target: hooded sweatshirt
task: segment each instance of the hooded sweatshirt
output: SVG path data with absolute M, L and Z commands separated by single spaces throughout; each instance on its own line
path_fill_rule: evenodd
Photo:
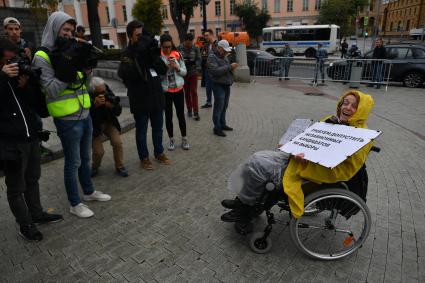
M 43 58 L 37 55 L 35 55 L 32 63 L 35 68 L 41 68 L 42 72 L 40 79 L 40 82 L 43 89 L 47 96 L 53 99 L 58 97 L 59 94 L 68 87 L 68 83 L 61 81 L 55 77 L 55 72 L 52 65 Z M 63 12 L 54 12 L 49 17 L 43 32 L 42 39 L 42 46 L 46 48 L 50 51 L 52 51 L 56 49 L 55 43 L 60 29 L 65 22 L 74 18 Z M 73 114 L 58 119 L 67 120 L 81 120 L 87 118 L 89 114 L 89 109 L 84 109 L 80 104 L 80 109 Z
M 335 183 L 349 180 L 362 168 L 373 145 L 373 140 L 362 148 L 333 169 L 327 168 L 312 162 L 308 162 L 304 165 L 293 158 L 291 158 L 283 177 L 283 182 L 284 192 L 288 195 L 289 203 L 292 215 L 297 219 L 304 214 L 304 195 L 301 186 L 303 179 L 311 181 L 318 184 L 325 183 Z M 370 112 L 374 105 L 374 101 L 370 95 L 357 91 L 351 90 L 343 95 L 340 99 L 337 105 L 337 113 L 339 113 L 339 106 L 346 95 L 354 93 L 360 97 L 357 111 L 348 121 L 349 126 L 363 128 L 367 128 L 366 121 Z M 330 118 L 330 115 L 321 120 L 324 121 Z

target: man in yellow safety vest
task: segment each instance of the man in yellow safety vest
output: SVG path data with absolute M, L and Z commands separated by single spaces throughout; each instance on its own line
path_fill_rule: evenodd
M 70 212 L 82 218 L 92 217 L 94 213 L 86 205 L 82 203 L 78 191 L 77 177 L 84 193 L 84 201 L 110 201 L 110 196 L 94 189 L 91 178 L 90 160 L 93 128 L 89 110 L 91 105 L 89 95 L 85 85 L 85 76 L 83 72 L 74 70 L 72 64 L 59 66 L 55 63 L 65 62 L 68 58 L 60 58 L 53 63 L 51 53 L 60 54 L 61 44 L 59 43 L 72 39 L 75 30 L 76 21 L 66 13 L 60 12 L 55 12 L 49 17 L 42 36 L 42 48 L 34 54 L 33 65 L 37 68 L 42 68 L 41 81 L 42 89 L 46 96 L 47 107 L 50 115 L 53 117 L 62 146 L 65 158 L 64 171 L 65 187 L 71 207 Z M 66 72 L 76 81 L 70 82 L 65 80 L 60 72 Z

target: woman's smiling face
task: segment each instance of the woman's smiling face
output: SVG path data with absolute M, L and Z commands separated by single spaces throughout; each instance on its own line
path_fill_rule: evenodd
M 340 108 L 339 118 L 341 122 L 348 122 L 349 119 L 356 113 L 358 105 L 358 102 L 356 96 L 352 95 L 347 95 L 344 99 L 342 104 Z

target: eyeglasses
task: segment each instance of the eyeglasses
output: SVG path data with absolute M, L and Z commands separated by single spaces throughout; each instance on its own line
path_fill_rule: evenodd
M 171 46 L 162 46 L 163 49 L 171 49 L 173 47 Z

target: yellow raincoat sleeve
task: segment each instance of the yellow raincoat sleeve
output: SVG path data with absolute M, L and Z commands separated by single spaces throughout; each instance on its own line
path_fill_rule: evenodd
M 370 151 L 373 145 L 373 140 L 333 169 L 327 168 L 309 161 L 308 163 L 303 165 L 294 159 L 292 157 L 285 171 L 282 182 L 283 183 L 284 191 L 287 194 L 292 215 L 296 218 L 298 218 L 304 214 L 304 195 L 301 187 L 303 178 L 304 179 L 320 184 L 323 183 L 336 183 L 342 181 L 349 181 L 361 168 L 365 162 Z M 358 109 L 355 115 L 352 116 L 353 121 L 348 120 L 350 125 L 358 127 L 366 128 L 366 121 L 369 113 L 373 106 L 373 100 L 369 95 L 356 91 L 357 94 L 360 98 Z M 347 94 L 346 94 L 340 99 L 343 99 Z

